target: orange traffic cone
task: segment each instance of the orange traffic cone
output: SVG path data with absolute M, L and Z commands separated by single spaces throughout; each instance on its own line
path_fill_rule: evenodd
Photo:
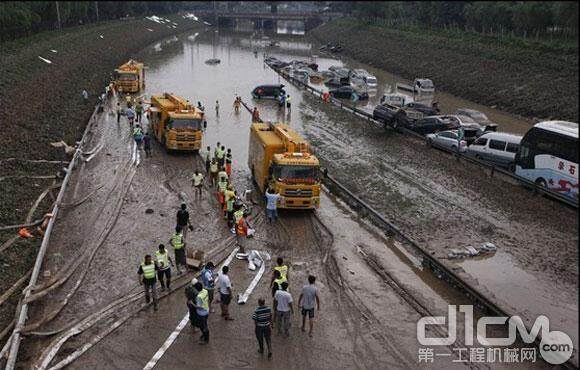
M 33 235 L 25 228 L 21 228 L 18 233 L 21 238 L 33 238 Z

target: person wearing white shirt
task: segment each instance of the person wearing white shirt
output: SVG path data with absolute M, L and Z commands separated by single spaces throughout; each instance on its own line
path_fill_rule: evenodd
M 232 285 L 229 276 L 228 277 L 229 267 L 224 265 L 222 268 L 222 273 L 218 279 L 218 285 L 220 296 L 221 316 L 226 320 L 233 320 L 229 314 L 229 305 L 231 301 L 232 293 Z
M 277 333 L 280 335 L 283 329 L 285 336 L 289 337 L 290 333 L 291 321 L 291 316 L 293 313 L 293 308 L 292 304 L 293 300 L 291 294 L 287 291 L 288 287 L 288 283 L 286 281 L 281 284 L 281 289 L 277 290 L 274 296 L 274 319 L 277 324 Z

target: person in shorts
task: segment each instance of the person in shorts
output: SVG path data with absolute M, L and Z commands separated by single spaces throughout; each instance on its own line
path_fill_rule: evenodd
M 305 324 L 307 314 L 309 318 L 309 336 L 312 337 L 313 328 L 314 322 L 314 307 L 316 302 L 317 309 L 320 310 L 320 302 L 318 294 L 318 289 L 315 285 L 316 277 L 312 275 L 309 275 L 308 280 L 308 284 L 303 287 L 300 295 L 298 304 L 301 308 L 302 320 L 302 324 L 301 329 L 304 333 L 305 329 Z
M 195 190 L 195 197 L 201 199 L 202 197 L 202 192 L 204 176 L 203 175 L 200 171 L 196 169 L 192 177 L 192 184 Z
M 229 314 L 229 305 L 231 301 L 232 295 L 232 285 L 229 276 L 228 277 L 229 267 L 224 265 L 222 268 L 222 273 L 218 279 L 218 284 L 220 296 L 221 316 L 226 320 L 233 320 Z

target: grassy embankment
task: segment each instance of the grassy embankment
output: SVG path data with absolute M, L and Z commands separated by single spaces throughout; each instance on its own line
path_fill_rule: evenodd
M 578 43 L 537 42 L 530 40 L 507 38 L 501 40 L 464 31 L 429 31 L 414 29 L 403 30 L 368 24 L 352 19 L 340 19 L 332 21 L 313 30 L 311 35 L 321 43 L 338 42 L 344 47 L 343 53 L 355 59 L 409 79 L 420 77 L 432 78 L 438 90 L 527 117 L 539 119 L 564 119 L 578 122 Z
M 62 148 L 54 148 L 48 144 L 62 140 L 71 145 L 80 139 L 97 100 L 97 95 L 103 92 L 114 68 L 127 60 L 148 45 L 159 39 L 194 28 L 202 28 L 199 23 L 176 16 L 169 16 L 177 24 L 176 29 L 144 19 L 105 22 L 57 31 L 48 32 L 2 44 L 2 52 L 0 56 L 0 122 L 3 130 L 0 140 L 0 225 L 9 225 L 22 223 L 35 200 L 52 183 L 53 179 L 32 179 L 21 176 L 47 176 L 54 175 L 67 164 L 47 164 L 26 162 L 20 160 L 69 160 Z M 0 281 L 0 296 L 32 267 L 41 239 L 37 237 L 31 240 L 20 239 L 5 251 L 0 253 L 0 264 L 3 277 Z M 12 319 L 18 294 L 14 294 L 9 301 L 0 307 L 0 333 Z M 33 220 L 39 218 L 50 209 L 53 200 L 47 196 L 34 215 Z M 0 245 L 10 239 L 17 230 L 0 232 Z M 90 93 L 90 102 L 82 104 L 81 93 L 84 88 Z M 51 60 L 53 64 L 46 64 L 38 56 Z M 16 157 L 19 161 L 5 161 Z

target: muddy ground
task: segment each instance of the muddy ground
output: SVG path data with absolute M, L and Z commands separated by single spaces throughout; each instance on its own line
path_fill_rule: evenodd
M 35 163 L 22 160 L 69 160 L 62 148 L 53 148 L 49 143 L 63 140 L 72 146 L 80 138 L 97 100 L 97 95 L 103 91 L 113 69 L 131 57 L 145 45 L 163 37 L 190 29 L 202 28 L 199 23 L 176 16 L 170 17 L 177 24 L 176 28 L 142 19 L 110 22 L 39 34 L 33 37 L 2 44 L 2 52 L 0 56 L 0 100 L 2 104 L 0 119 L 4 131 L 0 141 L 0 225 L 21 224 L 32 204 L 45 189 L 53 183 L 53 179 L 29 178 L 27 176 L 54 176 L 67 163 Z M 40 241 L 38 237 L 33 240 L 20 240 L 0 254 L 0 263 L 4 277 L 0 282 L 0 292 L 5 291 L 32 267 Z M 0 309 L 0 333 L 13 317 L 16 300 L 15 296 Z M 47 196 L 36 211 L 33 219 L 37 219 L 51 209 L 53 199 Z M 2 243 L 14 236 L 13 230 L 8 232 L 0 232 L 0 239 Z M 84 88 L 90 93 L 88 104 L 82 104 L 81 93 Z M 38 56 L 48 59 L 52 64 L 44 63 Z M 5 161 L 16 157 L 17 161 Z
M 266 261 L 268 273 L 261 279 L 246 305 L 231 304 L 233 322 L 224 322 L 217 313 L 210 316 L 211 343 L 206 347 L 197 345 L 197 335 L 188 325 L 156 366 L 161 369 L 188 368 L 193 365 L 244 368 L 412 368 L 416 366 L 419 344 L 416 339 L 416 321 L 423 316 L 446 314 L 447 304 L 461 304 L 469 302 L 419 266 L 396 241 L 383 236 L 331 197 L 323 195 L 324 208 L 320 213 L 282 212 L 279 222 L 270 225 L 265 220 L 261 205 L 255 207 L 252 222 L 257 231 L 256 237 L 243 241 L 245 247 L 268 252 L 272 258 L 282 257 L 291 264 L 290 291 L 296 299 L 308 275 L 316 274 L 322 302 L 313 339 L 301 332 L 298 311 L 293 318 L 291 337 L 274 336 L 274 361 L 268 361 L 257 354 L 250 317 L 258 296 L 266 297 L 270 305 L 269 274 L 273 260 Z M 129 297 L 141 289 L 136 283 L 136 267 L 144 253 L 150 252 L 170 235 L 177 207 L 183 200 L 190 209 L 194 229 L 187 237 L 187 243 L 210 254 L 217 247 L 225 251 L 213 261 L 219 262 L 232 250 L 231 237 L 207 182 L 201 200 L 196 200 L 189 179 L 191 168 L 199 164 L 199 156 L 167 154 L 155 144 L 152 158 L 145 158 L 135 150 L 125 122 L 118 126 L 113 116 L 103 113 L 93 128 L 89 148 L 103 143 L 104 147 L 92 161 L 76 170 L 64 203 L 73 203 L 90 195 L 86 202 L 67 209 L 57 221 L 43 270 L 40 285 L 71 270 L 76 260 L 82 263 L 64 284 L 33 303 L 28 324 L 31 328 L 23 343 L 19 364 L 25 368 L 39 364 L 46 352 L 70 326 L 119 298 Z M 105 332 L 107 328 L 128 314 L 133 313 L 121 327 L 98 342 L 69 367 L 76 369 L 116 369 L 141 368 L 147 363 L 187 312 L 182 289 L 178 288 L 160 302 L 160 310 L 156 312 L 149 307 L 139 312 L 143 297 L 66 342 L 51 365 L 56 364 Z M 235 294 L 244 292 L 255 273 L 248 270 L 245 262 L 233 259 L 230 272 Z M 450 362 L 456 355 L 453 348 L 462 347 L 461 339 L 455 346 L 437 348 L 437 352 L 449 357 L 440 361 L 447 368 L 465 368 L 465 364 Z M 238 191 L 250 186 L 250 179 L 243 175 L 232 178 Z M 55 319 L 49 319 L 58 307 L 62 307 Z M 526 365 L 544 369 L 542 363 Z M 441 365 L 424 364 L 428 369 Z M 53 330 L 57 335 L 42 335 Z M 383 272 L 378 274 L 370 265 Z
M 531 47 L 527 48 L 486 44 L 425 34 L 417 34 L 368 25 L 352 20 L 335 20 L 313 30 L 310 34 L 323 44 L 330 41 L 340 43 L 344 48 L 343 54 L 363 62 L 409 79 L 425 77 L 433 80 L 436 88 L 489 106 L 496 106 L 502 110 L 536 119 L 563 119 L 578 122 L 578 53 L 568 55 L 542 52 Z

